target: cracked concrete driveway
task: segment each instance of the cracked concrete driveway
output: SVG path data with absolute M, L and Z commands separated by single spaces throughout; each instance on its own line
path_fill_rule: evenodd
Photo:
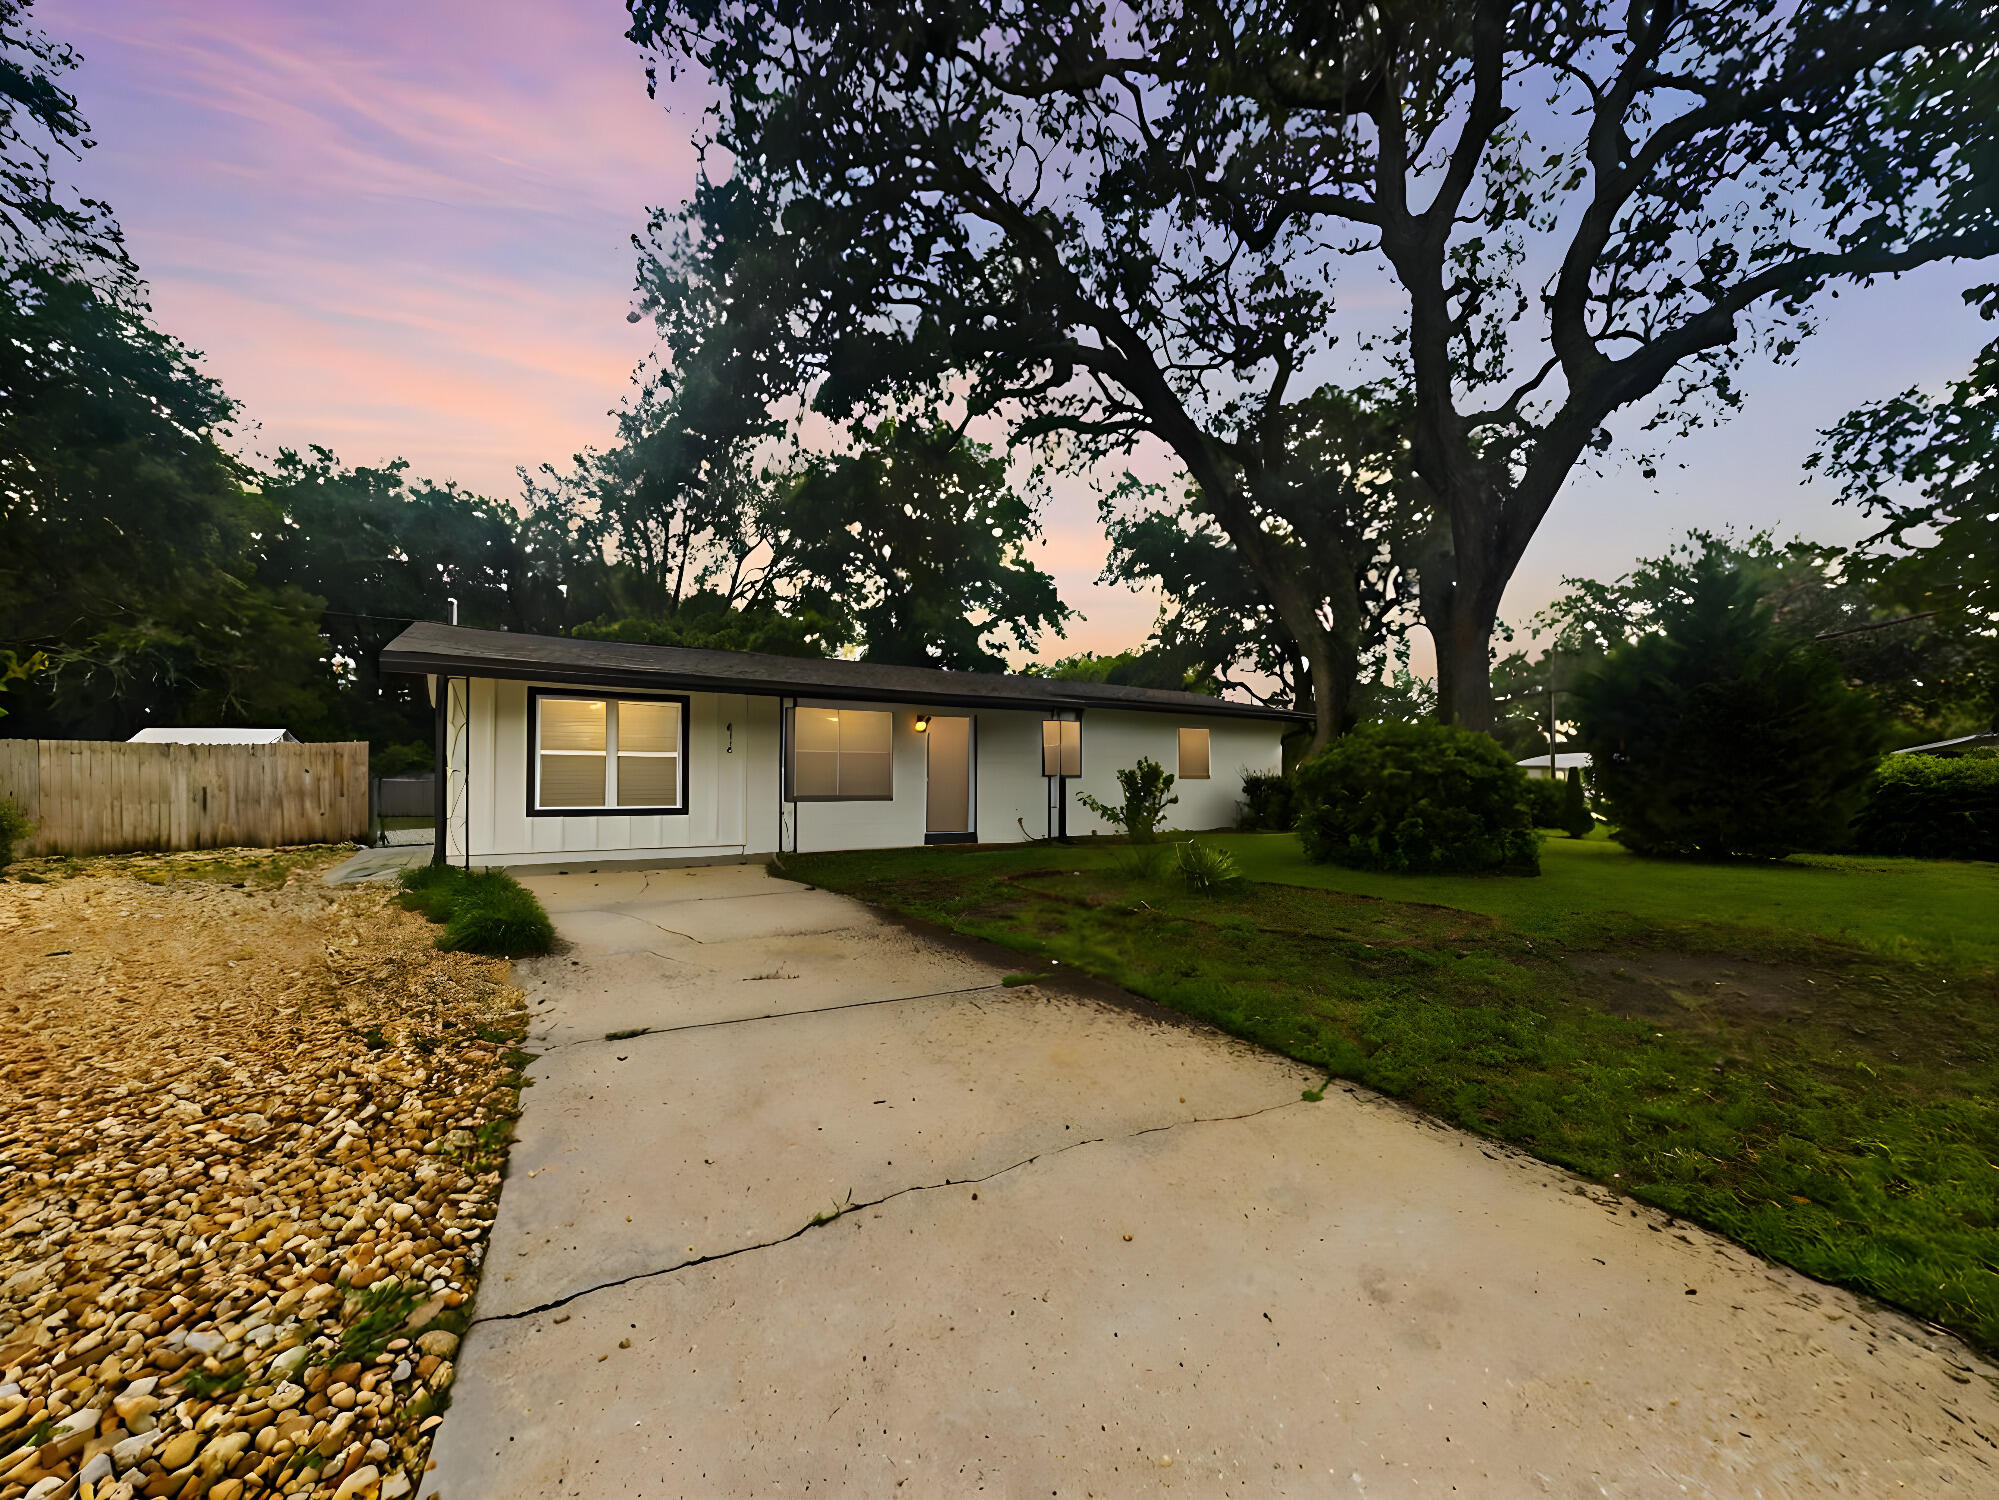
M 572 950 L 522 967 L 538 1050 L 478 1304 L 424 1494 L 453 1499 L 566 1495 L 1614 1495 L 1992 1494 L 1999 1481 L 1994 1371 L 1949 1339 L 1536 1163 L 1350 1088 L 1304 1103 L 1305 1071 L 1224 1037 L 1081 990 L 1001 986 L 1008 965 L 886 924 L 846 898 L 730 868 L 532 877 Z

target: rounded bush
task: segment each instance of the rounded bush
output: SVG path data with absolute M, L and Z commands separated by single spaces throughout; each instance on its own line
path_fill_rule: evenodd
M 1853 824 L 1853 847 L 1864 854 L 1999 861 L 1999 757 L 1984 755 L 1951 758 L 1906 754 L 1889 756 L 1878 766 L 1869 785 L 1867 801 Z
M 1529 808 L 1527 779 L 1496 740 L 1453 725 L 1382 723 L 1361 726 L 1297 769 L 1298 830 L 1308 859 L 1366 869 L 1417 873 L 1499 871 L 1539 874 L 1538 845 Z

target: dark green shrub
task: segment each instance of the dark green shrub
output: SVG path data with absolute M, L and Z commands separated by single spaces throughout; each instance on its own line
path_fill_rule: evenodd
M 1295 826 L 1297 814 L 1295 789 L 1291 776 L 1281 773 L 1250 773 L 1243 774 L 1240 828 L 1245 831 L 1287 831 Z
M 1176 846 L 1176 864 L 1178 873 L 1190 890 L 1198 894 L 1211 895 L 1240 886 L 1244 879 L 1234 858 L 1224 850 L 1189 840 Z
M 1594 831 L 1595 820 L 1588 807 L 1580 768 L 1571 766 L 1563 786 L 1563 802 L 1559 826 L 1572 838 L 1584 838 Z
M 1176 778 L 1150 757 L 1141 757 L 1134 768 L 1118 770 L 1116 775 L 1122 795 L 1122 805 L 1112 806 L 1086 793 L 1079 795 L 1078 801 L 1101 818 L 1120 828 L 1135 842 L 1151 842 L 1155 837 L 1166 807 L 1177 804 L 1177 795 L 1169 795 Z
M 1558 779 L 1527 777 L 1526 792 L 1533 826 L 1538 829 L 1555 829 L 1563 826 L 1564 786 Z
M 1749 581 L 1720 562 L 1703 562 L 1692 572 L 1683 595 L 1660 608 L 1661 632 L 1622 646 L 1576 689 L 1581 746 L 1592 754 L 1592 787 L 1618 841 L 1638 853 L 1779 858 L 1793 852 L 1843 846 L 1880 751 L 1877 712 L 1865 696 L 1848 686 L 1833 656 L 1811 642 L 1782 639 Z
M 1999 756 L 1981 754 L 1956 758 L 1897 754 L 1884 759 L 1869 782 L 1867 801 L 1853 824 L 1853 848 L 1865 854 L 1999 861 Z
M 512 958 L 548 953 L 555 942 L 552 923 L 536 897 L 503 869 L 469 871 L 447 865 L 425 865 L 401 872 L 399 903 L 444 926 L 437 945 L 445 949 Z
M 1296 773 L 1300 837 L 1309 858 L 1359 868 L 1406 872 L 1505 871 L 1539 874 L 1538 843 L 1529 813 L 1526 777 L 1493 738 L 1463 728 L 1431 724 L 1375 723 L 1356 729 L 1301 766 Z
M 13 861 L 15 844 L 25 841 L 36 826 L 13 800 L 0 797 L 0 869 L 3 869 Z

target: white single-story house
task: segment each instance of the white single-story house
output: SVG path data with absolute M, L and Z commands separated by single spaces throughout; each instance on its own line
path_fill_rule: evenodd
M 279 728 L 165 727 L 152 727 L 141 730 L 130 737 L 129 743 L 179 744 L 186 745 L 260 745 L 298 742 L 288 730 Z
M 1543 779 L 1566 779 L 1570 768 L 1579 768 L 1587 775 L 1591 765 L 1591 755 L 1586 752 L 1557 752 L 1551 756 L 1547 754 L 1526 758 L 1516 762 L 1530 780 Z
M 382 671 L 426 675 L 438 711 L 443 855 L 456 863 L 525 866 L 618 861 L 715 861 L 780 853 L 896 847 L 951 842 L 1002 843 L 1108 831 L 1078 794 L 1119 802 L 1116 772 L 1150 756 L 1177 777 L 1167 827 L 1199 831 L 1235 825 L 1243 773 L 1280 770 L 1282 736 L 1303 720 L 1294 712 L 1180 692 L 1006 675 L 540 636 L 418 622 L 382 650 Z

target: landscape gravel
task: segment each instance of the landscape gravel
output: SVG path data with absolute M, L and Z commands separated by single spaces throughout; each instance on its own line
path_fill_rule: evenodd
M 385 887 L 326 887 L 318 876 L 342 851 L 231 852 L 17 863 L 0 884 L 0 1500 L 275 1495 L 394 1500 L 418 1488 L 470 1309 L 521 1088 L 523 1005 L 504 962 L 437 950 L 434 926 L 396 907 Z

